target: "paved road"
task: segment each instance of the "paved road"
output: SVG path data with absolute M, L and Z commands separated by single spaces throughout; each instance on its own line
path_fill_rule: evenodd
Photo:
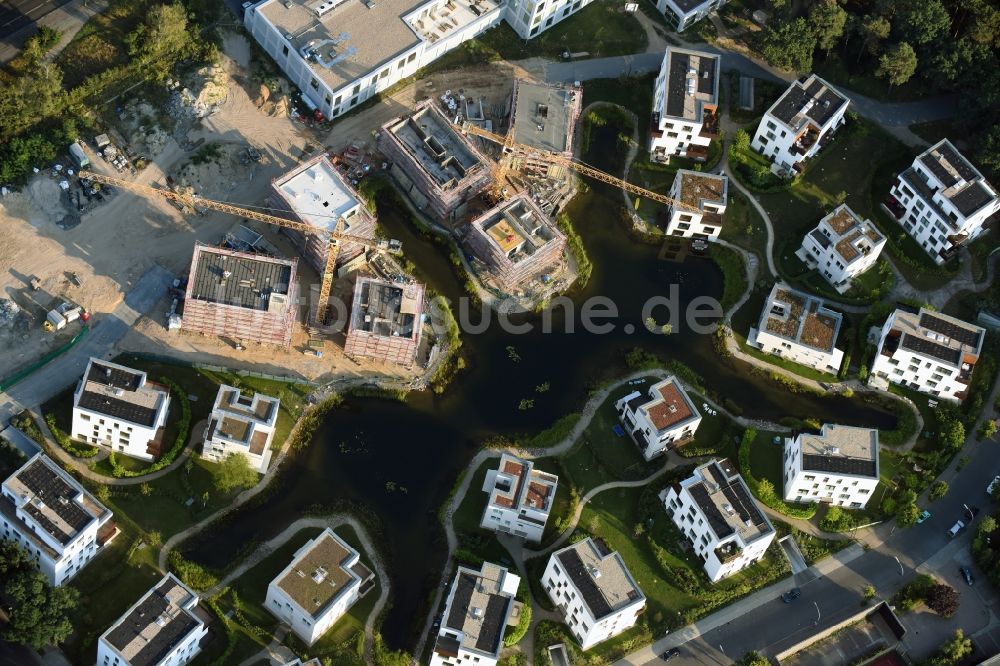
M 166 291 L 174 276 L 161 266 L 154 266 L 139 279 L 123 301 L 110 313 L 91 323 L 92 329 L 88 335 L 72 349 L 0 395 L 0 423 L 6 423 L 12 415 L 24 408 L 30 408 L 41 404 L 78 379 L 82 374 L 90 357 L 109 357 L 118 341 L 124 336 L 140 316 L 150 310 Z
M 21 29 L 34 23 L 39 19 L 71 1 L 72 0 L 3 0 L 0 4 L 0 39 L 4 39 Z

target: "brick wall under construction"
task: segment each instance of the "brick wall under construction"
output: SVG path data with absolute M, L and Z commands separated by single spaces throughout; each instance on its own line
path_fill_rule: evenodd
M 412 339 L 400 337 L 381 336 L 365 331 L 352 331 L 347 336 L 345 344 L 345 352 L 348 356 L 369 358 L 410 367 L 414 362 L 417 352 L 418 339 Z
M 240 342 L 250 342 L 270 344 L 288 347 L 291 343 L 294 320 L 294 304 L 287 307 L 283 313 L 277 314 L 216 303 L 194 300 L 185 301 L 181 330 L 207 335 L 227 337 Z

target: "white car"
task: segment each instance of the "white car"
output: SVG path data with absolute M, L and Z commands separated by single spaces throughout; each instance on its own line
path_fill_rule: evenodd
M 1000 483 L 1000 475 L 997 475 L 988 485 L 986 490 L 987 494 L 992 496 L 994 490 Z

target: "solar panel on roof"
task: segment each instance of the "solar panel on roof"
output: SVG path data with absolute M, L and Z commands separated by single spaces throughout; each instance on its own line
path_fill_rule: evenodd
M 573 547 L 562 552 L 558 556 L 567 574 L 581 595 L 596 620 L 611 614 L 612 608 L 595 582 L 580 556 Z
M 803 461 L 802 466 L 804 470 L 823 472 L 858 475 L 872 477 L 876 477 L 876 461 L 853 458 L 848 458 L 841 456 L 826 456 L 815 454 L 803 454 Z
M 497 595 L 491 595 L 487 603 L 479 633 L 476 642 L 476 648 L 492 654 L 498 651 L 500 642 L 505 626 L 504 622 L 511 599 Z
M 925 312 L 920 315 L 919 324 L 922 327 L 941 334 L 967 345 L 975 347 L 978 346 L 981 335 L 981 331 L 968 328 L 929 313 Z
M 955 205 L 964 216 L 970 216 L 987 204 L 993 200 L 994 196 L 984 188 L 982 184 L 978 182 L 972 182 L 950 198 L 951 202 Z
M 975 180 L 978 176 L 973 166 L 959 153 L 949 144 L 945 143 L 938 147 L 939 153 L 943 156 L 963 180 L 970 181 Z
M 688 490 L 701 509 L 713 531 L 720 540 L 736 532 L 712 501 L 708 492 L 703 483 L 698 483 L 693 485 Z
M 46 516 L 41 507 L 32 502 L 21 508 L 34 518 L 49 533 L 63 544 L 69 543 L 73 536 L 88 525 L 94 518 L 74 501 L 80 491 L 69 484 L 45 463 L 40 458 L 16 475 L 20 481 L 46 509 L 50 510 L 69 526 L 73 533 L 68 533 Z
M 942 361 L 957 365 L 960 359 L 960 351 L 956 349 L 952 349 L 931 340 L 907 333 L 903 333 L 901 345 L 904 349 L 936 358 Z
M 456 587 L 446 625 L 450 628 L 461 631 L 464 626 L 465 617 L 469 610 L 470 601 L 476 586 L 476 580 L 474 576 L 466 573 L 462 573 L 456 582 Z

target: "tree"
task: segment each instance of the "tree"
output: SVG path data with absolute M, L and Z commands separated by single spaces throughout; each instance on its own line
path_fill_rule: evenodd
M 215 488 L 222 493 L 227 493 L 238 488 L 249 488 L 257 484 L 258 474 L 251 466 L 246 456 L 240 453 L 228 455 L 215 470 L 213 479 Z
M 893 46 L 879 58 L 879 65 L 876 71 L 876 76 L 887 79 L 889 83 L 889 88 L 906 83 L 915 73 L 917 65 L 917 57 L 912 47 L 906 41 Z
M 908 527 L 914 524 L 919 516 L 919 509 L 915 502 L 911 502 L 900 505 L 896 514 L 896 518 L 898 526 L 903 528 Z
M 979 525 L 979 534 L 990 534 L 997 529 L 997 520 L 992 516 L 986 516 L 981 521 Z
M 147 13 L 145 22 L 126 36 L 124 41 L 130 56 L 135 60 L 151 66 L 158 77 L 166 76 L 175 61 L 193 54 L 197 44 L 188 30 L 187 13 L 185 7 L 179 3 L 170 5 L 154 5 Z
M 947 31 L 951 25 L 951 20 L 948 12 L 940 0 L 907 0 L 896 4 L 898 8 L 895 18 L 896 28 L 904 37 L 907 41 L 920 45 L 928 44 Z
M 78 590 L 67 586 L 53 588 L 42 573 L 37 570 L 34 559 L 15 542 L 3 539 L 0 543 L 0 581 L 0 594 L 9 610 L 9 621 L 0 635 L 4 640 L 29 646 L 36 650 L 48 645 L 55 645 L 65 640 L 74 630 L 67 614 L 77 606 Z
M 998 429 L 996 422 L 992 419 L 987 419 L 982 424 L 979 431 L 979 439 L 990 439 L 997 433 Z
M 861 48 L 859 49 L 858 62 L 865 53 L 875 56 L 878 52 L 880 43 L 889 37 L 891 30 L 891 25 L 888 19 L 880 15 L 869 15 L 860 24 L 859 31 L 861 38 Z
M 950 666 L 959 662 L 972 653 L 973 649 L 972 641 L 966 638 L 962 629 L 957 629 L 953 637 L 941 645 L 937 653 L 933 656 L 929 662 L 930 666 Z
M 942 427 L 939 436 L 940 442 L 945 448 L 957 450 L 963 446 L 966 438 L 964 425 L 961 421 L 955 420 L 951 420 Z
M 932 502 L 944 496 L 948 492 L 949 488 L 948 484 L 942 480 L 938 480 L 933 483 L 930 490 L 929 498 Z
M 788 21 L 766 29 L 763 39 L 762 54 L 769 64 L 785 69 L 800 71 L 810 71 L 812 67 L 813 52 L 817 42 L 816 36 L 811 26 L 805 19 L 800 17 L 792 21 Z
M 809 22 L 813 29 L 817 42 L 817 46 L 828 55 L 830 51 L 836 43 L 843 35 L 848 18 L 848 14 L 836 0 L 825 0 L 814 5 L 809 13 Z
M 146 541 L 150 547 L 155 548 L 159 548 L 162 544 L 162 534 L 158 531 L 153 530 L 146 534 Z
M 150 496 L 153 492 L 153 487 L 149 483 L 145 483 L 140 484 L 139 490 L 141 495 L 145 497 Z
M 754 651 L 750 651 L 743 655 L 743 657 L 737 662 L 737 666 L 769 666 L 770 662 L 762 655 L 758 652 Z
M 749 149 L 751 141 L 751 137 L 745 129 L 741 128 L 736 131 L 733 140 L 733 148 L 734 148 L 740 151 L 745 151 Z
M 109 487 L 105 485 L 100 485 L 95 491 L 95 497 L 102 503 L 107 503 L 111 495 Z
M 946 584 L 936 584 L 929 591 L 925 599 L 926 605 L 932 610 L 945 617 L 952 617 L 958 608 L 960 601 L 960 596 L 957 590 Z

